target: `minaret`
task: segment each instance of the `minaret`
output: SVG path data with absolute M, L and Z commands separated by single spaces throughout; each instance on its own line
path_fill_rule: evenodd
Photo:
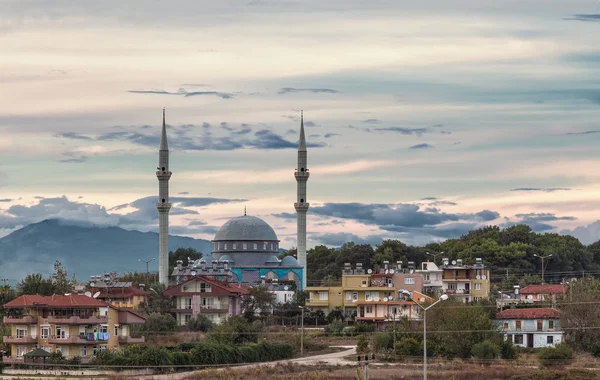
M 169 191 L 168 182 L 172 174 L 169 170 L 169 154 L 166 131 L 165 115 L 165 111 L 163 108 L 163 119 L 162 128 L 159 151 L 159 166 L 156 173 L 159 183 L 159 200 L 157 203 L 157 207 L 159 214 L 159 258 L 158 262 L 159 272 L 159 282 L 167 286 L 169 282 L 168 263 L 168 217 L 171 206 L 169 199 Z
M 295 176 L 297 183 L 297 200 L 294 204 L 297 214 L 297 257 L 299 264 L 303 267 L 302 272 L 302 291 L 306 288 L 307 277 L 306 258 L 306 216 L 309 206 L 306 195 L 306 184 L 310 174 L 307 165 L 307 153 L 303 120 L 303 111 L 301 111 L 301 117 L 300 136 L 298 148 L 298 165 L 295 172 Z

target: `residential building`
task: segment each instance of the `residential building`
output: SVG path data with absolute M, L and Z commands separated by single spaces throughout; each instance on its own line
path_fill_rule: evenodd
M 523 308 L 519 309 L 508 309 L 496 314 L 496 319 L 500 324 L 504 333 L 506 340 L 511 341 L 515 346 L 534 348 L 549 347 L 553 347 L 563 341 L 563 332 L 560 327 L 560 314 L 558 310 L 551 308 Z
M 96 299 L 109 303 L 116 307 L 123 308 L 128 308 L 139 311 L 146 302 L 148 294 L 145 290 L 139 288 L 133 287 L 131 282 L 121 282 L 107 283 L 91 281 L 89 291 L 93 296 L 97 294 Z
M 176 318 L 179 325 L 184 325 L 190 320 L 197 317 L 201 313 L 214 323 L 219 323 L 224 319 L 230 316 L 241 314 L 241 296 L 248 293 L 247 288 L 206 276 L 196 276 L 167 289 L 162 294 L 174 297 L 174 306 L 171 311 L 176 314 Z
M 475 265 L 464 265 L 460 258 L 450 263 L 447 258 L 443 258 L 443 264 L 441 268 L 443 272 L 442 279 L 442 292 L 450 296 L 452 296 L 466 303 L 480 300 L 488 298 L 490 289 L 490 272 L 485 267 L 481 259 L 477 257 Z
M 118 350 L 124 345 L 144 342 L 144 338 L 132 338 L 130 334 L 132 325 L 145 323 L 146 318 L 132 310 L 122 309 L 85 295 L 72 294 L 68 295 L 41 296 L 37 295 L 23 295 L 4 305 L 8 315 L 4 318 L 4 323 L 10 327 L 12 335 L 4 337 L 4 342 L 10 344 L 10 356 L 3 358 L 5 363 L 18 363 L 23 362 L 23 355 L 38 347 L 50 352 L 61 352 L 67 359 L 78 355 L 84 362 L 101 350 Z
M 421 274 L 423 278 L 423 289 L 425 293 L 432 294 L 438 294 L 442 292 L 443 286 L 443 269 L 439 268 L 434 262 L 421 262 L 421 269 L 416 272 Z
M 358 306 L 365 302 L 384 302 L 384 299 L 397 300 L 399 291 L 404 290 L 422 293 L 422 276 L 414 270 L 414 264 L 404 269 L 401 262 L 396 263 L 396 267 L 391 267 L 386 260 L 375 274 L 371 269 L 365 270 L 358 262 L 353 270 L 350 263 L 345 263 L 342 275 L 341 284 L 336 286 L 330 286 L 308 287 L 309 298 L 306 305 L 314 310 L 321 310 L 326 314 L 338 307 L 343 308 L 346 316 L 357 316 L 361 314 Z
M 521 301 L 530 302 L 555 302 L 558 297 L 566 294 L 567 289 L 565 285 L 559 284 L 538 284 L 536 285 L 531 285 L 527 286 L 521 290 L 519 295 Z
M 433 302 L 432 298 L 427 296 L 420 292 L 414 291 L 410 291 L 410 297 L 399 291 L 395 296 L 361 301 L 357 301 L 355 304 L 357 308 L 357 314 L 355 320 L 360 321 L 366 321 L 375 322 L 381 325 L 404 318 L 408 318 L 414 320 L 418 320 L 422 319 L 422 309 L 417 303 L 422 304 L 426 302 Z

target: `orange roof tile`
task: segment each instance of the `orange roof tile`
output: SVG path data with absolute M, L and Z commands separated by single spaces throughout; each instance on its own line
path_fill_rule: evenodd
M 496 314 L 496 319 L 530 319 L 553 318 L 560 318 L 560 313 L 557 309 L 549 308 L 524 308 L 522 309 L 507 309 L 503 311 Z

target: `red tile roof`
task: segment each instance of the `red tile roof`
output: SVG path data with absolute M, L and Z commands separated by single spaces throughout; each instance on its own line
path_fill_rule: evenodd
M 92 287 L 89 291 L 93 294 L 100 291 L 100 294 L 98 298 L 103 299 L 108 297 L 113 298 L 124 298 L 126 299 L 136 295 L 143 296 L 147 296 L 148 292 L 142 290 L 134 287 L 116 288 L 100 288 Z
M 496 314 L 496 319 L 531 319 L 554 318 L 560 318 L 560 313 L 557 309 L 549 308 L 524 308 L 522 309 L 507 309 L 501 312 Z
M 566 285 L 553 285 L 547 284 L 545 285 L 531 285 L 527 286 L 520 291 L 521 294 L 566 294 Z
M 75 294 L 71 294 L 67 296 L 63 295 L 56 295 L 50 296 L 51 300 L 47 303 L 48 307 L 80 307 L 87 308 L 106 307 L 109 305 L 105 302 L 83 295 Z
M 34 303 L 38 303 L 40 305 L 45 305 L 47 302 L 47 297 L 38 295 L 23 295 L 3 305 L 6 308 L 21 308 L 30 307 L 34 306 Z

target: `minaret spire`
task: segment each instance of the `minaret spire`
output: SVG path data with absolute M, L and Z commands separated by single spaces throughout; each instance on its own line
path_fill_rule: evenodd
M 163 119 L 160 143 L 159 152 L 159 167 L 157 168 L 156 175 L 159 182 L 159 198 L 157 204 L 157 209 L 159 213 L 159 258 L 158 262 L 159 274 L 159 282 L 167 286 L 169 282 L 168 263 L 168 217 L 171 206 L 169 199 L 169 181 L 172 173 L 169 169 L 169 153 L 167 140 L 165 116 L 165 110 L 163 107 Z
M 306 194 L 306 184 L 310 174 L 307 167 L 307 153 L 303 119 L 303 111 L 301 111 L 301 118 L 300 135 L 298 149 L 298 165 L 295 172 L 295 176 L 297 183 L 297 199 L 294 204 L 297 214 L 297 255 L 300 266 L 302 266 L 302 284 L 301 291 L 306 288 L 307 275 L 306 268 L 306 216 L 309 206 Z

